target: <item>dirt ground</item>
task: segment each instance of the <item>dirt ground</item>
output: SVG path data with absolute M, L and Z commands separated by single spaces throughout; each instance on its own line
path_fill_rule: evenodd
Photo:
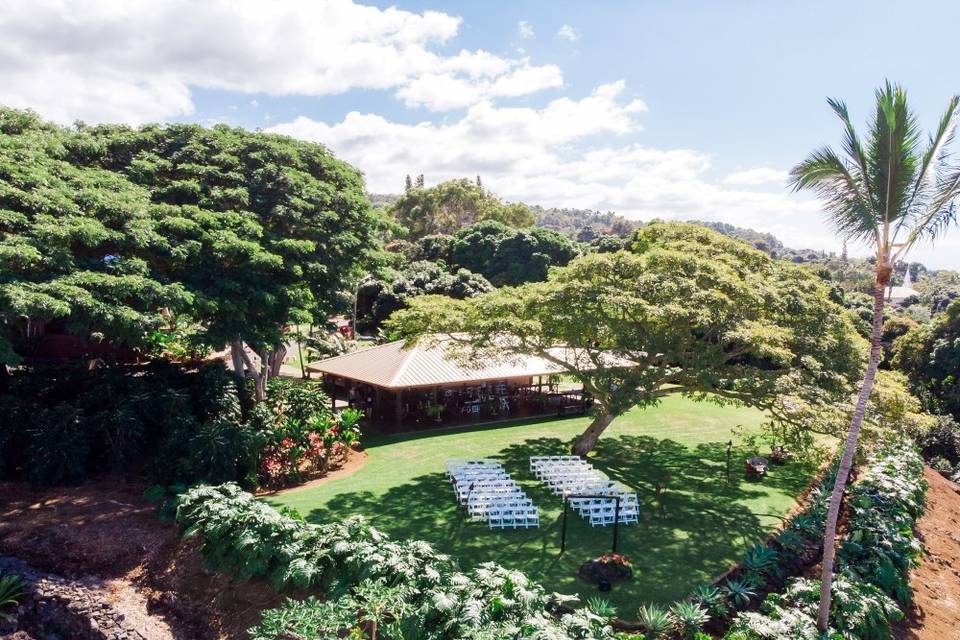
M 960 486 L 945 479 L 938 473 L 928 468 L 925 473 L 929 484 L 926 513 L 918 523 L 918 534 L 925 547 L 922 564 L 912 572 L 911 579 L 915 601 L 913 610 L 909 612 L 906 620 L 897 626 L 894 634 L 897 640 L 960 640 Z
M 141 498 L 143 488 L 118 479 L 106 479 L 76 487 L 45 491 L 31 489 L 19 483 L 0 483 L 0 552 L 18 557 L 39 569 L 81 580 L 104 591 L 110 600 L 151 640 L 202 640 L 246 638 L 246 630 L 258 622 L 260 609 L 277 605 L 282 599 L 268 585 L 254 581 L 243 582 L 205 570 L 192 542 L 181 543 L 174 525 L 162 524 L 154 514 L 154 505 Z

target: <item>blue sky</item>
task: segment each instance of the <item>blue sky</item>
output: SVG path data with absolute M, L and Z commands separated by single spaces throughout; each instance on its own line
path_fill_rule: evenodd
M 323 143 L 365 172 L 372 191 L 399 191 L 405 174 L 425 173 L 428 184 L 456 176 L 482 174 L 486 185 L 511 201 L 613 210 L 633 218 L 708 218 L 774 232 L 788 245 L 838 250 L 811 197 L 787 192 L 782 174 L 819 144 L 837 144 L 841 129 L 823 101 L 827 95 L 847 100 L 859 125 L 868 117 L 874 88 L 887 77 L 903 84 L 927 129 L 960 87 L 952 67 L 960 4 L 941 2 L 881 2 L 403 2 L 398 4 L 300 0 L 266 3 L 249 0 L 60 3 L 53 0 L 5 0 L 0 19 L 0 103 L 32 108 L 55 120 L 223 122 L 278 131 Z M 919 247 L 913 257 L 935 267 L 960 268 L 960 231 L 953 231 L 934 249 Z

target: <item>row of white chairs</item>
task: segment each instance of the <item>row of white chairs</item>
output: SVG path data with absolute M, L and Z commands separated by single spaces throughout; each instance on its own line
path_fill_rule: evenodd
M 487 520 L 489 528 L 522 528 L 539 527 L 540 522 L 538 509 L 533 506 L 528 506 L 524 507 L 491 507 L 487 512 Z
M 639 522 L 639 507 L 637 494 L 615 483 L 579 456 L 536 456 L 530 458 L 530 468 L 533 474 L 554 493 L 562 496 L 593 526 L 604 526 L 612 524 L 619 518 L 619 522 L 625 524 Z M 584 494 L 618 496 L 620 504 L 618 509 L 616 499 L 590 498 L 579 498 L 571 497 Z
M 465 506 L 469 516 L 485 520 L 490 528 L 518 528 L 539 527 L 539 512 L 533 502 L 497 461 L 488 459 L 471 460 L 459 459 L 451 459 L 446 462 L 447 474 L 452 483 L 455 494 L 459 503 Z
M 609 494 L 612 496 L 617 494 L 620 498 L 619 510 L 615 500 L 611 499 L 590 498 L 570 499 L 571 506 L 575 508 L 581 516 L 588 520 L 592 526 L 603 526 L 612 525 L 618 516 L 621 524 L 637 523 L 639 519 L 639 506 L 636 494 L 622 490 L 618 492 Z

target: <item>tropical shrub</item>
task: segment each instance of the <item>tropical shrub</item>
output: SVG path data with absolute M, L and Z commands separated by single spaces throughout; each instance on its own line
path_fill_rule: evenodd
M 87 478 L 87 460 L 90 454 L 94 439 L 89 432 L 90 428 L 79 410 L 64 403 L 38 411 L 28 432 L 29 442 L 26 452 L 29 463 L 26 469 L 26 476 L 33 484 L 41 486 L 60 484 L 78 484 Z
M 731 602 L 738 608 L 746 607 L 750 602 L 752 598 L 756 596 L 756 589 L 746 580 L 728 579 L 723 586 L 723 590 Z
M 422 638 L 612 638 L 607 619 L 586 607 L 564 615 L 552 615 L 564 598 L 547 592 L 523 574 L 488 562 L 468 572 L 460 572 L 452 560 L 421 541 L 393 541 L 357 516 L 343 522 L 315 525 L 286 516 L 242 491 L 235 483 L 217 487 L 201 486 L 190 490 L 180 497 L 176 520 L 186 529 L 184 535 L 199 537 L 201 553 L 212 568 L 230 572 L 242 578 L 261 577 L 269 580 L 279 589 L 310 589 L 326 599 L 289 600 L 279 608 L 263 612 L 262 622 L 249 633 L 254 640 L 274 640 L 296 634 L 306 639 L 325 639 L 376 625 L 378 639 L 391 640 L 413 637 Z
M 769 546 L 762 544 L 756 544 L 748 550 L 741 564 L 746 571 L 764 575 L 772 575 L 776 573 L 778 569 L 778 554 L 776 550 Z
M 26 585 L 20 577 L 12 574 L 0 574 L 0 620 L 10 622 L 16 619 L 16 614 L 5 610 L 5 609 L 14 608 L 19 604 L 19 599 L 26 594 Z
M 674 628 L 681 638 L 690 638 L 695 634 L 699 632 L 710 619 L 708 612 L 698 602 L 688 601 L 680 601 L 673 604 L 669 610 L 674 622 Z
M 259 485 L 281 486 L 302 481 L 306 476 L 325 473 L 333 463 L 343 461 L 360 436 L 358 423 L 363 414 L 353 409 L 347 409 L 336 415 L 331 412 L 329 399 L 319 385 L 276 378 L 270 381 L 266 400 L 253 408 L 248 423 L 258 439 L 259 463 L 257 469 Z
M 638 617 L 638 621 L 642 626 L 644 630 L 644 637 L 648 640 L 657 640 L 667 635 L 673 627 L 673 619 L 668 610 L 655 604 L 645 604 L 640 606 L 637 613 Z
M 219 423 L 222 432 L 226 425 L 239 429 L 241 413 L 233 377 L 220 365 L 211 365 L 192 372 L 161 361 L 147 365 L 109 366 L 93 369 L 65 366 L 14 370 L 0 401 L 6 419 L 0 421 L 0 469 L 7 478 L 26 478 L 39 485 L 81 482 L 92 474 L 109 471 L 131 474 L 142 472 L 158 481 L 224 481 L 238 478 L 236 471 L 223 469 L 228 465 L 204 466 L 205 461 L 220 462 L 216 457 L 201 455 L 202 440 L 193 440 L 202 425 Z M 240 436 L 230 434 L 234 441 Z
M 855 578 L 875 585 L 904 605 L 912 600 L 908 574 L 919 558 L 922 548 L 913 531 L 913 526 L 924 510 L 926 485 L 923 475 L 923 460 L 912 446 L 900 445 L 876 454 L 871 459 L 864 474 L 851 490 L 849 501 L 851 513 L 848 522 L 849 533 L 839 552 L 843 570 Z
M 907 574 L 919 556 L 920 546 L 913 533 L 913 525 L 923 512 L 925 485 L 922 459 L 910 443 L 900 442 L 881 446 L 869 456 L 859 479 L 849 491 L 848 536 L 840 548 L 838 570 L 833 586 L 829 637 L 869 640 L 890 638 L 890 624 L 903 616 L 898 603 L 908 604 L 911 594 Z M 724 640 L 819 640 L 821 636 L 816 624 L 820 590 L 819 580 L 793 579 L 781 594 L 768 594 L 759 611 L 739 613 Z
M 702 606 L 712 617 L 722 617 L 726 615 L 729 610 L 729 604 L 726 593 L 717 586 L 710 584 L 704 584 L 697 587 L 692 594 L 691 599 Z
M 335 418 L 330 413 L 330 400 L 319 385 L 279 380 L 270 385 L 267 399 L 252 409 L 239 396 L 236 379 L 220 362 L 192 370 L 162 360 L 145 365 L 118 365 L 95 368 L 61 366 L 14 371 L 0 401 L 0 477 L 26 478 L 36 485 L 76 484 L 95 474 L 109 471 L 131 475 L 145 475 L 151 482 L 166 485 L 236 481 L 252 488 L 260 484 L 282 484 L 300 479 L 307 473 L 326 470 L 332 463 L 341 460 L 359 438 L 359 413 L 350 410 Z M 272 455 L 281 471 L 270 475 Z
M 820 590 L 820 581 L 805 579 L 795 579 L 782 594 L 771 594 L 763 603 L 759 612 L 745 612 L 740 614 L 725 637 L 728 640 L 789 640 L 802 639 L 817 640 L 821 638 L 816 622 Z M 844 575 L 839 575 L 834 583 L 835 595 L 831 611 L 831 623 L 830 636 L 866 640 L 877 640 L 889 638 L 889 626 L 891 621 L 900 619 L 902 614 L 894 601 L 872 584 L 853 581 Z
M 945 460 L 952 466 L 960 465 L 960 423 L 950 415 L 936 416 L 935 422 L 926 429 L 912 431 L 911 435 L 920 449 L 924 458 L 931 461 L 940 458 Z

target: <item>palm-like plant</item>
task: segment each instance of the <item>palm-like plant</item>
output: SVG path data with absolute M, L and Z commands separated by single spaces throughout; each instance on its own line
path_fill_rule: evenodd
M 26 594 L 26 584 L 20 577 L 12 574 L 0 575 L 0 620 L 10 622 L 16 619 L 15 613 L 5 612 L 5 608 L 17 606 L 21 597 Z
M 915 114 L 908 106 L 905 90 L 888 82 L 876 94 L 876 113 L 863 143 L 851 123 L 846 104 L 829 98 L 828 103 L 844 125 L 843 154 L 824 146 L 791 170 L 792 185 L 796 190 L 810 189 L 820 197 L 831 222 L 842 239 L 868 243 L 875 252 L 874 312 L 870 356 L 851 422 L 830 502 L 825 532 L 822 571 L 822 592 L 818 620 L 820 630 L 827 630 L 835 553 L 835 535 L 842 494 L 851 469 L 858 438 L 880 358 L 885 289 L 890 282 L 895 263 L 920 241 L 933 241 L 957 221 L 957 200 L 960 193 L 960 168 L 950 163 L 948 147 L 952 141 L 960 97 L 952 96 L 934 134 L 924 145 Z

